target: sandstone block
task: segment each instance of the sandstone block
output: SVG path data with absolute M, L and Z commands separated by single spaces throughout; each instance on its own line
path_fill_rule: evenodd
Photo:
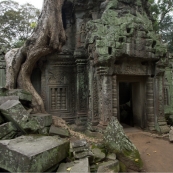
M 0 168 L 4 169 L 10 172 L 42 172 L 46 171 L 57 164 L 68 156 L 69 146 L 69 142 L 66 140 L 59 139 L 58 137 L 54 136 L 40 136 L 35 135 L 31 136 L 22 136 L 15 139 L 9 140 L 1 140 L 0 143 Z
M 47 127 L 52 125 L 52 116 L 49 114 L 44 114 L 39 113 L 35 114 L 31 114 L 30 117 L 35 118 L 33 119 L 37 119 L 36 120 L 40 126 L 42 128 Z
M 9 100 L 19 100 L 19 97 L 17 96 L 1 96 L 0 99 L 0 105 L 4 103 Z
M 91 150 L 93 154 L 94 162 L 96 162 L 96 163 L 101 161 L 104 160 L 105 156 L 105 153 L 103 152 L 102 151 L 100 148 L 94 148 Z
M 122 127 L 117 119 L 118 118 L 112 117 L 105 131 L 104 135 L 104 139 L 105 145 L 108 151 L 108 153 L 115 153 L 117 157 L 117 159 L 123 163 L 126 167 L 127 169 L 126 171 L 130 170 L 137 171 L 141 171 L 142 169 L 143 163 L 141 158 L 139 152 L 135 146 L 129 139 L 125 134 Z
M 13 89 L 8 91 L 8 96 L 18 96 L 19 98 L 19 100 L 27 101 L 31 102 L 32 100 L 32 95 L 28 92 L 21 89 Z
M 10 122 L 6 122 L 8 123 L 5 123 L 1 125 L 0 126 L 0 139 L 9 139 L 13 138 L 16 134 L 17 130 L 14 125 Z
M 49 134 L 56 135 L 58 135 L 62 137 L 69 137 L 70 135 L 69 131 L 66 129 L 54 126 L 53 124 L 50 128 Z
M 88 158 L 84 158 L 84 159 L 77 160 L 73 162 L 68 163 L 64 163 L 60 164 L 59 169 L 58 167 L 57 173 L 59 172 L 60 173 L 88 173 L 90 172 L 89 167 L 89 163 Z
M 9 100 L 7 101 L 0 106 L 0 110 L 4 117 L 10 121 L 13 122 L 14 125 L 24 133 L 26 133 L 24 129 L 26 122 L 27 124 L 29 114 L 18 100 Z
M 113 161 L 104 162 L 100 164 L 99 165 L 97 172 L 98 173 L 106 173 L 104 172 L 109 173 L 115 173 L 119 172 L 120 168 L 119 167 L 119 161 L 117 160 Z

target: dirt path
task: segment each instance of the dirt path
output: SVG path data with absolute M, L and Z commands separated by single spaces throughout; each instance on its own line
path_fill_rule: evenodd
M 138 130 L 137 131 L 133 130 L 129 131 L 126 129 L 125 131 L 127 135 L 130 139 L 135 145 L 138 149 L 141 155 L 141 157 L 144 163 L 144 172 L 173 172 L 173 143 L 171 143 L 167 140 L 169 139 L 155 137 L 158 136 L 147 132 L 143 132 Z

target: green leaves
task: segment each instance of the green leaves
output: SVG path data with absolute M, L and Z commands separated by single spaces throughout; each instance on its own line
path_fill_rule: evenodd
M 162 37 L 162 41 L 166 44 L 167 44 L 168 51 L 173 52 L 173 18 L 173 1 L 171 0 L 150 0 L 148 1 L 152 4 L 151 7 L 152 17 L 153 15 L 156 20 L 154 23 L 154 28 L 156 31 L 156 32 L 160 33 Z
M 0 12 L 0 50 L 3 46 L 7 50 L 11 49 L 13 47 L 21 47 L 25 41 L 31 34 L 34 28 L 36 27 L 37 23 L 37 19 L 40 13 L 41 12 L 32 5 L 28 3 L 23 5 L 19 5 L 17 2 L 10 0 L 5 0 L 0 2 L 0 7 L 1 11 Z

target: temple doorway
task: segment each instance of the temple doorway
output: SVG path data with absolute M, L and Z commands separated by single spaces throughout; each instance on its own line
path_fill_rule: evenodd
M 125 124 L 130 126 L 134 126 L 133 119 L 133 112 L 132 103 L 133 105 L 132 100 L 132 84 L 127 82 L 120 82 L 119 85 L 119 106 L 120 122 L 121 124 Z
M 134 76 L 131 76 L 127 77 L 119 77 L 118 86 L 118 118 L 121 124 L 125 127 L 127 126 L 145 128 L 146 126 L 146 108 L 145 110 L 146 102 L 146 84 L 145 77 L 140 76 L 142 77 L 137 76 L 133 77 Z

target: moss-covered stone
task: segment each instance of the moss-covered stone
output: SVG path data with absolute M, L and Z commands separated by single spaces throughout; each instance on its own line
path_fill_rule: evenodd
M 17 130 L 13 124 L 14 123 L 8 122 L 6 123 L 5 123 L 1 125 L 0 126 L 0 137 L 1 141 L 3 139 L 11 139 L 17 134 Z
M 1 140 L 0 143 L 0 167 L 8 171 L 13 172 L 43 172 L 56 165 L 68 156 L 69 146 L 69 141 L 60 139 L 55 136 L 51 137 L 53 136 L 29 135 L 31 136 L 22 136 L 12 140 Z
M 166 47 L 161 44 L 159 36 L 158 36 L 153 29 L 152 22 L 149 17 L 145 10 L 141 4 L 142 4 L 141 0 L 130 1 L 131 7 L 130 9 L 127 1 L 122 4 L 116 0 L 110 0 L 107 4 L 101 17 L 101 19 L 91 20 L 87 23 L 86 27 L 88 32 L 86 39 L 86 45 L 95 43 L 95 53 L 98 55 L 94 57 L 94 64 L 100 65 L 109 64 L 116 60 L 116 57 L 128 56 L 128 57 L 148 59 L 152 60 L 153 59 L 158 59 L 165 56 L 166 51 Z
M 108 125 L 105 132 L 104 137 L 105 144 L 107 148 L 109 153 L 115 153 L 117 157 L 118 161 L 119 160 L 126 166 L 127 170 L 130 169 L 130 170 L 139 171 L 142 169 L 143 164 L 139 153 L 137 149 L 134 145 L 125 134 L 122 127 L 118 121 L 117 118 L 113 117 L 112 117 L 109 124 Z

